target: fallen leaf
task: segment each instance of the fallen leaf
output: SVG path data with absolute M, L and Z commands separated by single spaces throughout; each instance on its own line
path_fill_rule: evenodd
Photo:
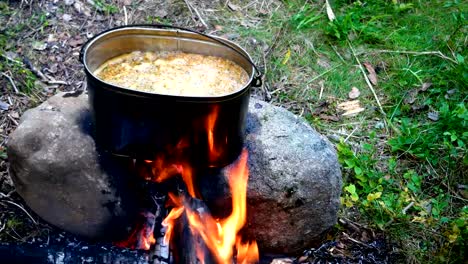
M 450 89 L 452 90 L 448 90 L 447 93 L 448 95 L 452 95 L 456 93 L 458 90 L 459 89 Z
M 84 39 L 77 37 L 79 38 L 74 38 L 68 41 L 68 44 L 72 47 L 76 47 L 84 43 L 85 41 Z
M 258 11 L 258 13 L 260 16 L 264 16 L 269 15 L 269 12 L 267 10 L 263 9 L 262 9 Z
M 359 97 L 360 96 L 360 92 L 358 88 L 354 87 L 353 86 L 351 90 L 348 94 L 349 98 L 351 99 L 355 99 Z
M 8 110 L 9 108 L 9 104 L 4 102 L 0 100 L 0 110 Z
M 426 90 L 432 86 L 432 83 L 428 82 L 422 84 L 421 87 L 409 90 L 406 95 L 404 102 L 408 104 L 412 104 L 416 101 L 418 93 L 421 92 L 428 91 Z
M 63 21 L 68 22 L 72 20 L 72 16 L 68 14 L 63 14 L 62 19 Z
M 42 42 L 38 41 L 34 41 L 32 45 L 32 46 L 34 50 L 38 50 L 41 51 L 46 49 L 47 47 L 47 43 Z
M 288 47 L 288 49 L 281 63 L 284 65 L 287 64 L 288 60 L 289 61 L 291 55 L 291 51 Z
M 328 18 L 330 21 L 334 21 L 336 18 L 336 17 L 330 5 L 328 0 L 326 0 L 326 10 Z
M 68 6 L 72 5 L 75 1 L 73 0 L 64 0 L 64 4 Z
M 81 2 L 77 0 L 78 1 L 75 1 L 73 5 L 75 9 L 78 13 L 83 14 L 86 16 L 91 16 L 91 10 L 87 7 Z
M 438 112 L 429 112 L 427 115 L 428 119 L 432 120 L 433 121 L 437 121 L 439 120 L 439 116 Z
M 375 85 L 377 85 L 378 82 L 377 75 L 373 66 L 368 62 L 364 62 L 363 64 L 367 70 L 369 74 L 367 76 L 372 84 Z
M 330 61 L 327 59 L 329 58 L 323 57 L 322 56 L 317 59 L 317 65 L 318 65 L 323 68 L 328 69 L 332 68 L 331 67 Z
M 421 110 L 426 110 L 428 107 L 428 105 L 424 105 L 426 104 L 422 105 L 412 105 L 411 108 L 414 112 L 423 111 Z
M 18 112 L 14 111 L 10 114 L 11 117 L 15 119 L 19 119 L 19 115 Z
M 337 109 L 345 112 L 341 115 L 343 116 L 347 116 L 354 115 L 365 110 L 365 109 L 360 106 L 360 101 L 358 100 L 351 100 L 353 101 L 348 101 L 341 103 L 337 105 Z
M 451 95 L 456 94 L 454 93 L 458 92 L 458 89 L 453 89 L 449 90 L 446 92 L 445 99 L 450 99 Z
M 377 129 L 381 129 L 385 128 L 385 123 L 381 121 L 378 122 L 373 126 Z
M 215 25 L 214 27 L 216 31 L 221 31 L 223 28 L 223 26 L 219 25 Z
M 340 118 L 338 116 L 334 116 L 325 114 L 321 114 L 320 113 L 319 118 L 323 120 L 336 122 L 340 121 Z
M 432 86 L 432 83 L 428 82 L 427 83 L 423 83 L 420 89 L 420 91 L 425 91 Z
M 168 12 L 167 9 L 159 9 L 155 11 L 154 16 L 155 16 L 159 18 L 166 18 L 168 16 Z M 106 19 L 105 17 L 104 19 Z
M 4 53 L 4 55 L 13 60 L 17 60 L 20 59 L 19 55 L 17 53 L 10 51 L 8 51 Z
M 407 104 L 412 104 L 416 101 L 416 97 L 419 92 L 419 89 L 410 89 L 412 90 L 408 91 L 404 99 L 404 102 Z
M 326 101 L 321 101 L 317 107 L 315 109 L 313 113 L 314 115 L 318 115 L 325 112 L 329 110 L 329 103 Z
M 229 8 L 230 9 L 233 11 L 237 11 L 240 10 L 240 7 L 236 5 L 229 2 L 227 5 Z
M 226 39 L 232 40 L 236 39 L 240 37 L 240 35 L 236 33 L 228 33 L 221 36 L 222 37 Z

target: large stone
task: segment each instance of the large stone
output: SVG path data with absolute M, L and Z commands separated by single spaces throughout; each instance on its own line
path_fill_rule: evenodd
M 116 234 L 124 223 L 128 210 L 123 202 L 128 199 L 122 199 L 119 188 L 113 183 L 111 175 L 119 174 L 121 164 L 97 153 L 94 141 L 90 134 L 90 123 L 89 109 L 86 94 L 79 97 L 63 97 L 63 93 L 54 96 L 36 108 L 26 111 L 22 117 L 18 128 L 10 135 L 8 145 L 8 154 L 10 165 L 10 174 L 17 190 L 31 209 L 49 223 L 78 235 L 91 238 L 101 237 Z
M 249 152 L 248 223 L 246 232 L 258 241 L 262 252 L 272 252 L 291 253 L 300 251 L 318 241 L 322 236 L 336 221 L 341 185 L 341 174 L 335 151 L 331 143 L 308 125 L 305 121 L 286 110 L 251 98 L 247 122 L 246 146 Z M 112 180 L 116 177 L 130 177 L 125 175 L 115 175 L 126 171 L 118 168 L 123 165 L 111 159 L 102 163 L 102 156 L 96 152 L 94 142 L 89 132 L 90 124 L 87 96 L 67 97 L 59 93 L 40 106 L 25 113 L 18 128 L 10 137 L 8 153 L 11 164 L 11 173 L 19 194 L 36 213 L 49 222 L 71 232 L 91 237 L 98 237 L 110 226 L 115 226 L 113 218 L 123 218 L 129 212 L 123 203 L 129 197 L 121 197 L 125 190 L 119 189 Z M 227 188 L 213 182 L 207 177 L 209 185 L 216 186 L 224 192 Z M 209 197 L 214 190 L 207 188 L 201 191 L 204 196 Z M 105 206 L 112 203 L 113 207 Z
M 248 204 L 249 213 L 248 217 L 249 233 L 257 239 L 261 248 L 282 253 L 291 253 L 300 251 L 318 241 L 327 230 L 335 224 L 339 207 L 342 181 L 340 169 L 335 150 L 331 143 L 307 124 L 305 120 L 282 108 L 257 100 L 251 100 L 249 107 L 249 117 L 247 121 L 247 137 L 246 145 L 249 151 L 250 176 L 248 186 Z

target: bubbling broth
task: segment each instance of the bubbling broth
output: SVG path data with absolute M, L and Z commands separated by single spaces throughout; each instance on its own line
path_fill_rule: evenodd
M 146 92 L 170 95 L 191 96 L 219 96 L 232 93 L 240 89 L 246 85 L 249 79 L 247 72 L 237 64 L 227 59 L 217 57 L 198 54 L 179 52 L 147 52 L 135 51 L 110 59 L 103 64 L 93 73 L 99 78 L 108 83 L 122 87 Z

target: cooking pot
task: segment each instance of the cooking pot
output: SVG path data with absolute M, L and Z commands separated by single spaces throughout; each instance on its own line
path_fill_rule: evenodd
M 153 160 L 159 156 L 178 152 L 176 159 L 182 157 L 197 165 L 211 167 L 219 167 L 229 164 L 239 155 L 243 145 L 245 129 L 245 122 L 251 87 L 261 85 L 260 73 L 247 52 L 234 43 L 222 38 L 201 33 L 189 29 L 165 25 L 130 25 L 111 29 L 103 32 L 90 39 L 82 48 L 80 56 L 87 77 L 88 91 L 94 125 L 95 139 L 98 147 L 115 155 L 131 157 L 137 159 Z M 179 51 L 226 58 L 236 63 L 248 73 L 249 79 L 245 85 L 232 93 L 219 96 L 181 96 L 150 93 L 110 84 L 98 78 L 94 73 L 96 69 L 109 59 L 133 51 Z

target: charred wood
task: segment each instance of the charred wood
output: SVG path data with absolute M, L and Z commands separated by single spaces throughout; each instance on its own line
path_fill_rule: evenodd
M 153 262 L 148 253 L 140 251 L 133 251 L 126 249 L 122 249 L 116 248 L 110 245 L 82 245 L 73 243 L 68 245 L 24 244 L 0 244 L 0 258 L 2 263 L 17 264 L 23 263 L 27 264 L 31 263 L 38 264 L 66 264 L 90 263 L 123 264 L 148 264 Z

